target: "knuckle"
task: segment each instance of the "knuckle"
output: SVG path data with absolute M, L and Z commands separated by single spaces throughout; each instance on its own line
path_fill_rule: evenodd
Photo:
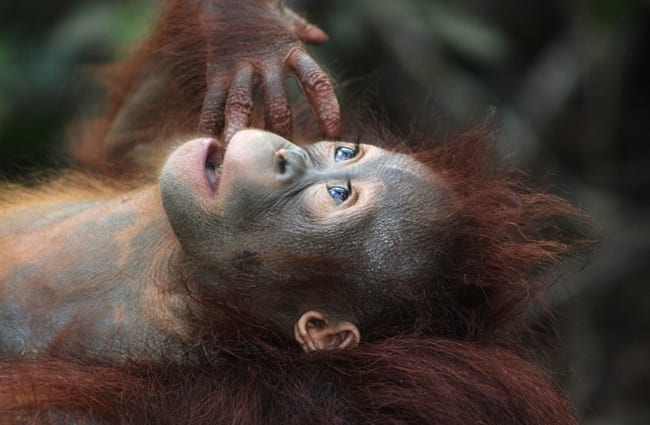
M 329 92 L 333 90 L 333 86 L 328 76 L 323 72 L 319 70 L 311 70 L 305 75 L 305 79 L 304 83 L 313 91 L 318 95 L 322 95 Z
M 214 119 L 205 115 L 200 116 L 199 125 L 199 130 L 204 131 L 211 132 L 214 127 Z
M 333 136 L 338 135 L 338 127 L 339 127 L 338 123 L 340 117 L 336 114 L 331 114 L 324 117 L 322 127 L 324 133 L 325 133 L 329 136 Z
M 199 130 L 207 132 L 211 132 L 218 131 L 223 125 L 223 108 L 210 109 L 212 110 L 202 112 L 199 119 Z
M 267 106 L 267 114 L 270 120 L 274 122 L 288 122 L 291 118 L 291 110 L 287 102 L 283 99 L 274 99 L 269 102 Z
M 292 46 L 287 52 L 283 59 L 282 63 L 286 65 L 289 64 L 289 65 L 297 68 L 297 64 L 300 60 L 304 53 L 300 46 Z
M 328 104 L 322 108 L 319 112 L 320 120 L 320 126 L 321 130 L 326 137 L 335 137 L 339 136 L 340 130 L 340 111 L 337 104 Z
M 337 122 L 340 118 L 340 109 L 335 97 L 331 96 L 324 96 L 318 104 L 314 105 L 316 108 L 319 115 L 324 122 L 326 121 Z
M 237 88 L 230 91 L 227 102 L 228 106 L 228 109 L 247 110 L 252 109 L 253 105 L 253 100 L 248 90 L 240 88 Z

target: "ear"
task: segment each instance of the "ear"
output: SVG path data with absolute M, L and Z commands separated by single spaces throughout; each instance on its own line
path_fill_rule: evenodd
M 307 352 L 321 350 L 343 349 L 356 347 L 360 341 L 360 333 L 357 327 L 353 323 L 346 321 L 332 321 L 325 315 L 319 312 L 312 310 L 302 314 L 302 315 L 294 327 L 294 335 L 297 341 L 303 348 Z

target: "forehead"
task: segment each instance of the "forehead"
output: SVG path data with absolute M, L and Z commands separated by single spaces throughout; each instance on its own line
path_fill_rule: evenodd
M 389 151 L 372 145 L 362 145 L 363 154 L 362 159 L 348 169 L 345 174 L 352 180 L 353 186 L 357 186 L 360 191 L 370 191 L 371 203 L 378 207 L 378 215 L 390 215 L 395 211 L 402 215 L 431 215 L 432 209 L 436 209 L 441 196 L 441 189 L 439 179 L 431 169 L 408 155 Z
M 344 166 L 346 177 L 350 179 L 353 190 L 359 192 L 359 203 L 342 214 L 350 219 L 343 227 L 351 226 L 364 231 L 362 243 L 368 268 L 384 278 L 397 274 L 405 278 L 410 274 L 418 272 L 411 262 L 421 263 L 430 256 L 432 235 L 439 226 L 445 198 L 441 180 L 433 170 L 408 155 L 388 151 L 371 145 L 362 145 L 360 159 L 352 164 Z
M 382 201 L 390 203 L 397 202 L 402 205 L 424 206 L 427 200 L 437 197 L 439 191 L 436 189 L 438 185 L 436 175 L 428 167 L 409 156 L 404 154 L 391 152 L 376 147 L 368 156 L 367 160 L 360 164 L 363 172 L 358 176 L 361 181 L 365 181 L 381 190 L 377 195 Z
M 377 282 L 387 279 L 420 279 L 424 270 L 430 270 L 433 255 L 441 241 L 440 231 L 444 213 L 445 197 L 440 178 L 430 169 L 423 164 L 406 155 L 384 151 L 383 153 L 378 152 L 362 165 L 371 170 L 358 180 L 370 193 L 371 203 L 367 206 L 372 212 L 366 216 L 369 231 L 364 239 L 364 247 L 368 269 L 374 275 Z

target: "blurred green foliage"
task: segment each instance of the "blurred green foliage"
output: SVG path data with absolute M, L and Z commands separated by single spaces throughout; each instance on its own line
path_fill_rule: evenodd
M 42 13 L 12 14 L 11 4 L 0 6 L 0 97 L 0 169 L 13 170 L 37 163 L 41 167 L 60 162 L 60 146 L 65 137 L 65 130 L 72 117 L 79 118 L 92 112 L 101 93 L 90 71 L 126 52 L 129 45 L 143 37 L 154 22 L 156 9 L 153 1 L 106 1 L 62 2 L 64 9 L 56 10 L 57 2 L 44 2 L 29 0 L 30 4 Z M 57 17 L 45 24 L 50 16 L 42 14 L 48 10 Z

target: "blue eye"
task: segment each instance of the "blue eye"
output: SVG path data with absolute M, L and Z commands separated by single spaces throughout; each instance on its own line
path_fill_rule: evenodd
M 335 152 L 335 162 L 340 162 L 348 160 L 355 157 L 357 153 L 357 151 L 353 149 L 346 147 L 338 147 Z
M 349 196 L 349 190 L 343 187 L 337 187 L 339 186 L 336 187 L 328 188 L 328 192 L 330 196 L 334 199 L 337 204 L 342 204 Z

